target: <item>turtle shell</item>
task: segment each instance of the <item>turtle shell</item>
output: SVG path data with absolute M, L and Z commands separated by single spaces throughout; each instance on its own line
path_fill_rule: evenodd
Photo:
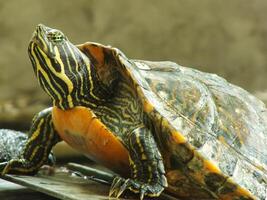
M 137 89 L 145 110 L 155 127 L 157 141 L 163 153 L 168 174 L 169 190 L 178 193 L 182 196 L 186 193 L 184 189 L 178 189 L 182 183 L 178 181 L 178 173 L 182 173 L 192 182 L 197 182 L 200 188 L 204 188 L 216 198 L 227 199 L 243 199 L 240 197 L 267 199 L 267 111 L 264 103 L 243 89 L 228 82 L 224 79 L 214 74 L 206 73 L 193 69 L 184 67 L 172 62 L 154 62 L 138 60 L 128 60 L 123 54 L 119 52 L 120 61 L 126 69 L 126 75 L 131 78 Z M 192 193 L 190 186 L 187 192 Z
M 190 68 L 183 67 L 173 62 L 155 62 L 139 60 L 130 60 L 119 50 L 109 46 L 105 46 L 95 43 L 86 43 L 78 46 L 83 52 L 90 52 L 91 59 L 96 60 L 105 71 L 115 68 L 122 74 L 124 81 L 128 81 L 137 92 L 139 100 L 144 112 L 153 125 L 156 140 L 164 159 L 167 179 L 169 185 L 167 190 L 176 196 L 197 199 L 218 199 L 267 199 L 267 111 L 265 105 L 255 97 L 241 88 L 229 83 L 224 79 L 214 74 L 206 73 Z

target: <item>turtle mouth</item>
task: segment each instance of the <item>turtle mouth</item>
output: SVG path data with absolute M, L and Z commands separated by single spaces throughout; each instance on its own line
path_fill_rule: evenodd
M 38 24 L 34 32 L 33 33 L 32 37 L 30 41 L 30 43 L 33 43 L 39 47 L 42 47 L 40 48 L 44 49 L 43 46 L 44 48 L 44 43 L 43 45 L 45 38 L 45 26 L 41 24 Z
M 34 46 L 51 58 L 54 58 L 55 56 L 54 49 L 53 51 L 53 46 L 54 46 L 47 36 L 48 32 L 52 29 L 42 24 L 38 24 L 34 32 L 33 33 L 32 37 L 30 41 L 30 45 Z
M 39 35 L 41 36 L 39 37 L 46 37 L 47 34 L 49 30 L 53 30 L 52 29 L 42 24 L 38 24 L 36 27 L 35 32 L 34 30 L 34 34 Z
M 48 27 L 42 24 L 38 24 L 33 34 L 32 39 L 35 40 L 35 38 L 36 38 L 42 42 L 49 43 L 53 43 L 55 45 L 59 45 L 67 41 L 67 37 L 59 30 Z

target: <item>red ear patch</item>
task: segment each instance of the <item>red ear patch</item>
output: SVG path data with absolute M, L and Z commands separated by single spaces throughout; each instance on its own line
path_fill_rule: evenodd
M 84 53 L 91 57 L 93 57 L 96 62 L 95 64 L 94 62 L 95 65 L 102 66 L 104 65 L 104 54 L 103 49 L 104 51 L 103 47 L 96 46 L 96 45 L 88 43 L 86 43 L 80 46 L 79 47 Z
M 90 61 L 93 65 L 94 69 L 96 72 L 99 80 L 102 84 L 102 86 L 105 86 L 107 91 L 112 91 L 114 86 L 114 80 L 115 82 L 118 78 L 118 67 L 117 65 L 118 59 L 117 57 L 113 55 L 114 51 L 114 49 L 108 46 L 101 45 L 96 43 L 86 42 L 86 43 L 76 46 L 85 54 L 86 54 Z

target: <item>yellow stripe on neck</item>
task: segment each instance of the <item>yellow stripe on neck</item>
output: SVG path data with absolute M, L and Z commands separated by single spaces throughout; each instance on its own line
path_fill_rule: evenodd
M 69 94 L 73 91 L 73 84 L 70 79 L 66 76 L 65 71 L 64 65 L 60 57 L 59 52 L 57 47 L 55 45 L 54 49 L 55 53 L 55 57 L 58 62 L 59 62 L 61 68 L 61 72 L 56 72 L 56 70 L 52 67 L 51 70 L 53 73 L 66 83 L 66 84 L 68 88 Z M 52 66 L 50 60 L 49 60 L 46 55 L 46 58 L 49 62 L 50 66 Z

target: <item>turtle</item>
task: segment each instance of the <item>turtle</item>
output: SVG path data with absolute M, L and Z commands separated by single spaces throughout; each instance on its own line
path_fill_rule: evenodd
M 13 159 L 0 165 L 1 174 L 34 174 L 45 163 L 52 148 L 55 144 L 63 140 L 71 146 L 81 152 L 94 161 L 103 165 L 117 173 L 110 188 L 109 196 L 119 198 L 126 190 L 137 194 L 140 199 L 148 197 L 157 197 L 164 191 L 176 198 L 187 199 L 217 199 L 232 200 L 266 199 L 267 185 L 267 111 L 264 103 L 245 90 L 228 82 L 217 75 L 181 66 L 171 61 L 151 61 L 131 59 L 127 58 L 122 51 L 114 47 L 91 42 L 76 45 L 72 44 L 62 31 L 40 24 L 36 27 L 28 47 L 29 56 L 36 76 L 40 86 L 50 97 L 53 105 L 37 114 L 34 118 L 22 159 Z

